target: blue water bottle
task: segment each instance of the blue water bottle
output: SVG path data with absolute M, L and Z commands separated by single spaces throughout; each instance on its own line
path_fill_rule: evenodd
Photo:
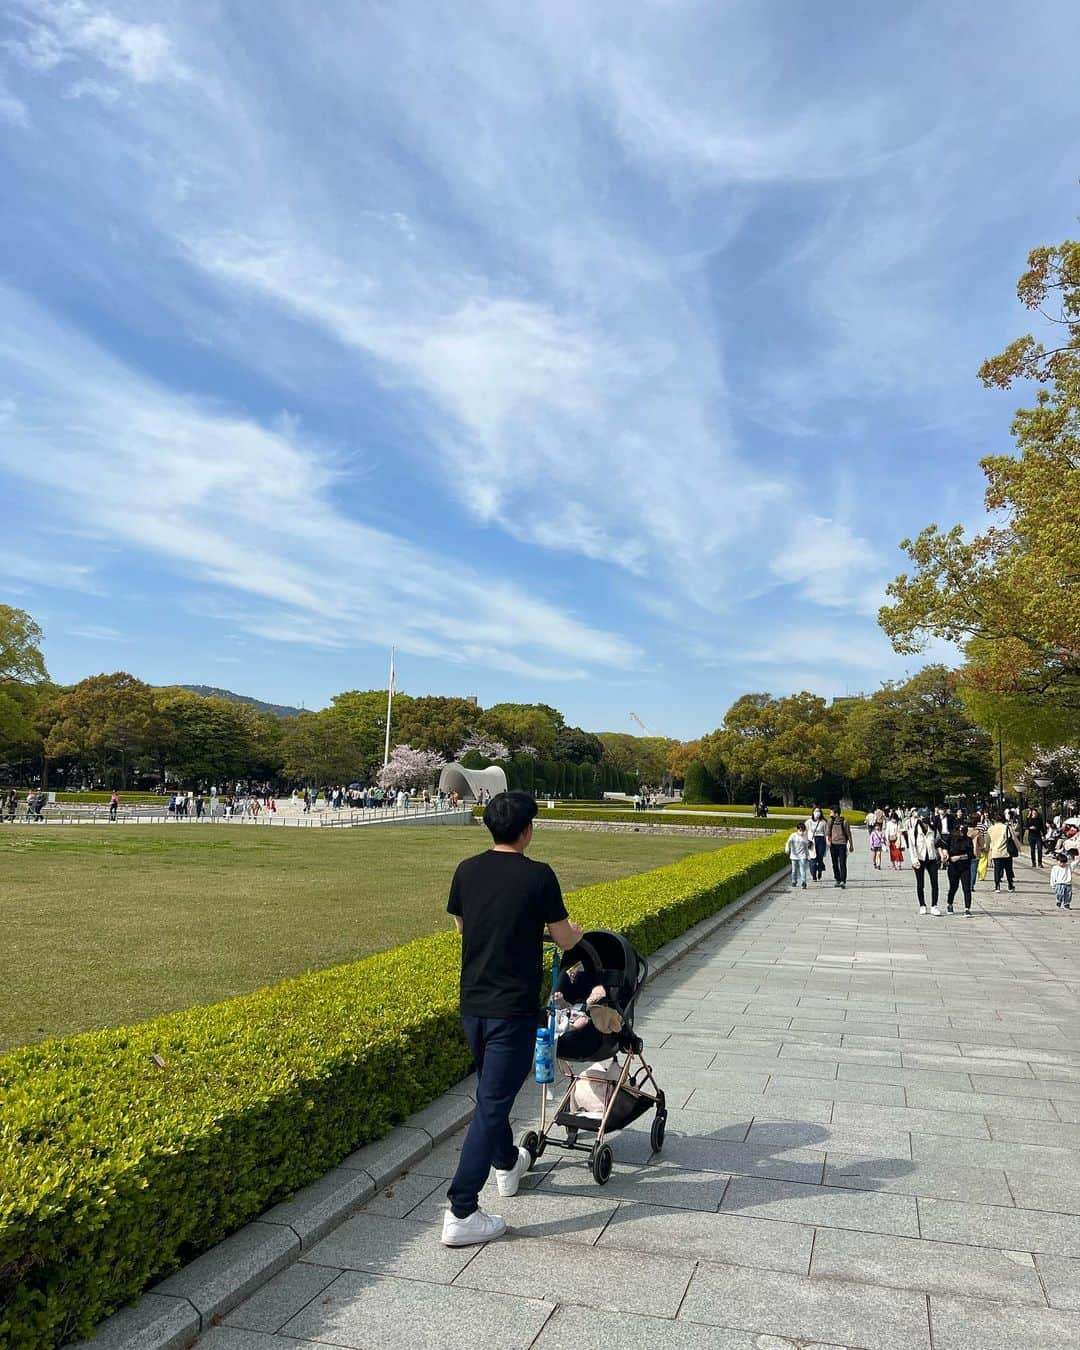
M 550 1030 L 546 1026 L 538 1029 L 536 1038 L 535 1053 L 535 1081 L 539 1084 L 551 1084 L 554 1080 L 554 1061 L 552 1040 Z

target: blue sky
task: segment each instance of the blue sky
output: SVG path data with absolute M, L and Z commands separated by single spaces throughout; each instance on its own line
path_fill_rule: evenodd
M 316 708 L 341 689 L 382 685 L 391 642 L 406 690 L 552 702 L 587 727 L 632 731 L 631 708 L 658 732 L 687 737 L 715 726 L 732 699 L 745 690 L 854 692 L 915 667 L 892 653 L 873 620 L 886 581 L 903 567 L 897 541 L 929 521 L 979 521 L 982 453 L 1005 450 L 1016 393 L 987 393 L 974 377 L 979 361 L 1031 326 L 1012 293 L 1028 248 L 1074 234 L 1080 166 L 1080 8 L 1073 0 L 897 5 L 722 2 L 548 3 L 184 3 L 8 0 L 0 15 L 0 473 L 5 598 L 39 618 L 54 679 L 123 667 L 154 683 L 198 681 Z

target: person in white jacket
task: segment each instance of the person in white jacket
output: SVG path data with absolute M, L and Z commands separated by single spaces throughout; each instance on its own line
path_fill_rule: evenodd
M 947 859 L 946 841 L 937 828 L 937 821 L 925 810 L 905 831 L 908 854 L 914 874 L 920 916 L 927 913 L 925 891 L 926 879 L 930 881 L 931 902 L 930 915 L 939 917 L 939 874 L 942 858 Z
M 791 863 L 791 885 L 796 888 L 800 882 L 803 889 L 807 887 L 807 868 L 810 849 L 806 823 L 800 822 L 797 827 L 787 839 L 785 848 Z

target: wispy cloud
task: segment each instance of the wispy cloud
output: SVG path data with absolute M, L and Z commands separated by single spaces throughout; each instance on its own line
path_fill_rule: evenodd
M 19 21 L 23 36 L 7 40 L 5 46 L 26 68 L 45 73 L 65 64 L 92 62 L 142 85 L 182 77 L 186 72 L 176 57 L 166 30 L 157 23 L 139 23 L 120 18 L 107 7 L 82 0 L 13 0 L 12 11 Z
M 588 666 L 618 664 L 635 658 L 635 646 L 616 634 L 589 624 L 506 581 L 486 579 L 459 561 L 342 515 L 331 499 L 341 471 L 320 448 L 240 417 L 171 396 L 60 329 L 11 293 L 0 292 L 0 308 L 17 320 L 18 341 L 0 339 L 0 379 L 22 390 L 0 449 L 0 461 L 7 473 L 48 490 L 58 509 L 138 551 L 180 565 L 225 596 L 246 596 L 246 606 L 223 602 L 247 631 L 274 640 L 341 648 L 374 641 L 459 664 L 484 662 L 511 671 L 540 667 L 548 677 L 581 675 Z

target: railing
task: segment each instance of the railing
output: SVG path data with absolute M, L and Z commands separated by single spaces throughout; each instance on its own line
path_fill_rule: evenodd
M 2 823 L 68 825 L 103 824 L 145 824 L 164 823 L 179 827 L 192 824 L 277 826 L 282 827 L 348 828 L 368 824 L 409 821 L 458 820 L 471 814 L 471 805 L 428 804 L 414 803 L 405 807 L 387 806 L 356 809 L 324 807 L 301 813 L 292 808 L 274 814 L 261 807 L 258 814 L 238 810 L 230 815 L 220 801 L 199 816 L 193 812 L 185 815 L 170 814 L 166 806 L 140 805 L 118 809 L 114 817 L 106 805 L 47 804 L 41 821 L 27 815 L 21 802 L 12 822 L 5 816 Z

